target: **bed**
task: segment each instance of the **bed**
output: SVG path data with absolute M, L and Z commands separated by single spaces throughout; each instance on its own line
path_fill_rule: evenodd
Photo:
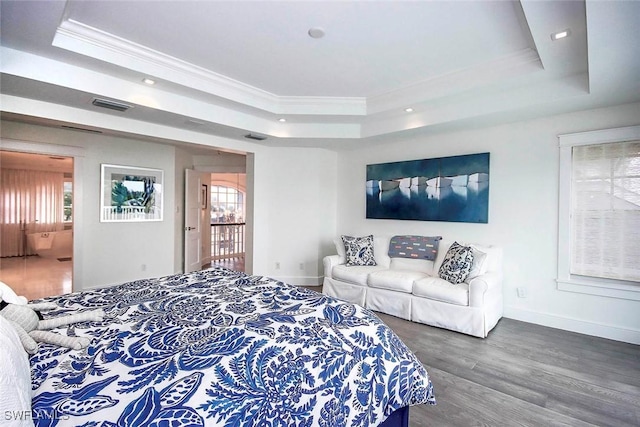
M 103 308 L 106 314 L 102 322 L 86 322 L 55 330 L 61 334 L 89 337 L 93 341 L 87 349 L 78 351 L 43 344 L 30 359 L 32 388 L 32 412 L 36 426 L 257 426 L 375 426 L 408 425 L 408 406 L 420 404 L 435 404 L 432 384 L 424 367 L 400 339 L 372 311 L 319 293 L 260 276 L 253 276 L 221 268 L 213 268 L 193 273 L 131 282 L 116 286 L 49 298 L 60 308 L 45 315 L 52 316 L 94 308 Z

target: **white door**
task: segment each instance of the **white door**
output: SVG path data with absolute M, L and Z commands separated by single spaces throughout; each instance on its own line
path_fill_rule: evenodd
M 184 257 L 185 273 L 196 271 L 201 269 L 202 256 L 201 243 L 202 239 L 201 226 L 201 206 L 202 200 L 201 189 L 202 185 L 200 173 L 196 171 L 187 169 L 185 179 L 185 198 Z

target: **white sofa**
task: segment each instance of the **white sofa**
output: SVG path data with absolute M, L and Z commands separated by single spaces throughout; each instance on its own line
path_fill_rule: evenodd
M 447 251 L 453 242 L 441 239 L 435 261 L 401 258 L 389 258 L 388 253 L 390 237 L 374 237 L 373 247 L 376 266 L 347 266 L 344 246 L 340 238 L 334 240 L 338 254 L 323 258 L 324 272 L 323 293 L 378 311 L 416 322 L 452 330 L 471 335 L 484 338 L 503 315 L 502 276 L 502 251 L 500 247 L 473 245 L 474 261 L 471 274 L 463 283 L 454 285 L 438 277 L 438 272 Z

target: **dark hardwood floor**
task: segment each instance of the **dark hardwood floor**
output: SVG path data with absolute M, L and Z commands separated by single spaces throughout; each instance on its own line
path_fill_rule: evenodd
M 217 267 L 215 266 L 227 268 L 233 270 L 244 272 L 245 268 L 245 263 L 244 256 L 238 257 L 213 261 L 205 268 L 213 267 Z
M 503 318 L 485 340 L 453 332 L 410 322 L 380 313 L 380 318 L 396 332 L 426 366 L 434 385 L 437 405 L 412 407 L 410 414 L 410 427 L 428 426 L 640 426 L 640 346 L 613 341 Z

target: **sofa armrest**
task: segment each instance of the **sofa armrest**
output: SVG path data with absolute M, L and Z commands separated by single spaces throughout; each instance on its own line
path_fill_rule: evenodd
M 496 291 L 501 292 L 502 284 L 502 275 L 496 272 L 489 272 L 476 277 L 469 282 L 469 305 L 473 307 L 483 307 L 485 302 L 484 299 L 486 293 Z
M 343 263 L 341 257 L 338 255 L 332 255 L 328 256 L 325 256 L 323 259 L 324 273 L 324 277 L 332 278 L 332 271 L 333 267 L 342 263 Z

